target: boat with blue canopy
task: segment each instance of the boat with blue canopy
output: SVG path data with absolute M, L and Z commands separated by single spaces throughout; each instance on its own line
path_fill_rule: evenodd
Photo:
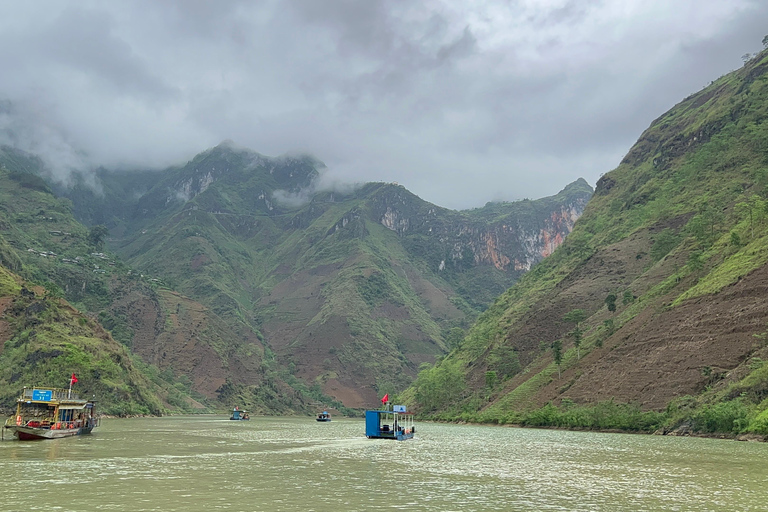
M 401 441 L 413 438 L 415 433 L 414 414 L 406 410 L 406 406 L 402 405 L 394 405 L 391 410 L 387 409 L 381 410 L 366 410 L 366 437 L 370 439 L 391 439 Z
M 250 420 L 250 418 L 249 413 L 245 411 L 241 411 L 238 406 L 235 406 L 235 407 L 232 412 L 232 417 L 231 415 L 230 420 L 242 421 L 243 420 Z

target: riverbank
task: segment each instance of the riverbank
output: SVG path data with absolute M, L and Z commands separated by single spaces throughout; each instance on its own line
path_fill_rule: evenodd
M 497 411 L 462 412 L 434 414 L 422 414 L 420 418 L 432 421 L 484 425 L 498 425 L 578 431 L 636 433 L 672 436 L 714 438 L 765 441 L 768 436 L 768 426 L 762 418 L 764 414 L 754 406 L 739 400 L 694 406 L 686 396 L 661 411 L 642 411 L 638 405 L 615 402 L 611 400 L 589 405 L 578 405 L 568 401 L 556 406 L 550 403 L 541 408 L 523 412 L 510 412 L 501 414 Z

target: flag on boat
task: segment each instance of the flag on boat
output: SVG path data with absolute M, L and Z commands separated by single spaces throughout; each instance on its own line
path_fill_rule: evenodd
M 78 382 L 78 380 L 74 372 L 71 377 L 70 384 L 70 386 Z
M 384 396 L 381 400 L 382 403 L 387 403 L 389 399 L 388 394 L 388 393 L 384 395 Z

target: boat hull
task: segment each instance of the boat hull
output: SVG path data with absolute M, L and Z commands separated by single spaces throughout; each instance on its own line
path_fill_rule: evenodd
M 34 440 L 55 439 L 80 435 L 90 434 L 94 427 L 84 427 L 68 429 L 49 429 L 21 426 L 9 426 L 8 429 L 20 440 Z
M 414 438 L 414 432 L 396 432 L 398 433 L 385 434 L 373 435 L 369 435 L 365 437 L 372 439 L 389 439 L 399 441 L 403 441 L 408 440 Z

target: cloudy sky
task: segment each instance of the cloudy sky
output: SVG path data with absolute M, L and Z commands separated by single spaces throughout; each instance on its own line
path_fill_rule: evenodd
M 541 197 L 553 194 L 581 176 L 593 185 L 602 173 L 612 170 L 650 122 L 688 95 L 742 64 L 741 55 L 759 51 L 768 29 L 768 3 L 763 0 L 368 0 L 158 1 L 108 2 L 81 0 L 23 2 L 0 0 L 0 141 L 43 154 L 58 172 L 95 166 L 157 168 L 187 161 L 199 152 L 228 139 L 266 155 L 308 151 L 328 164 L 327 181 L 397 181 L 428 201 L 450 208 L 471 208 L 491 201 Z

